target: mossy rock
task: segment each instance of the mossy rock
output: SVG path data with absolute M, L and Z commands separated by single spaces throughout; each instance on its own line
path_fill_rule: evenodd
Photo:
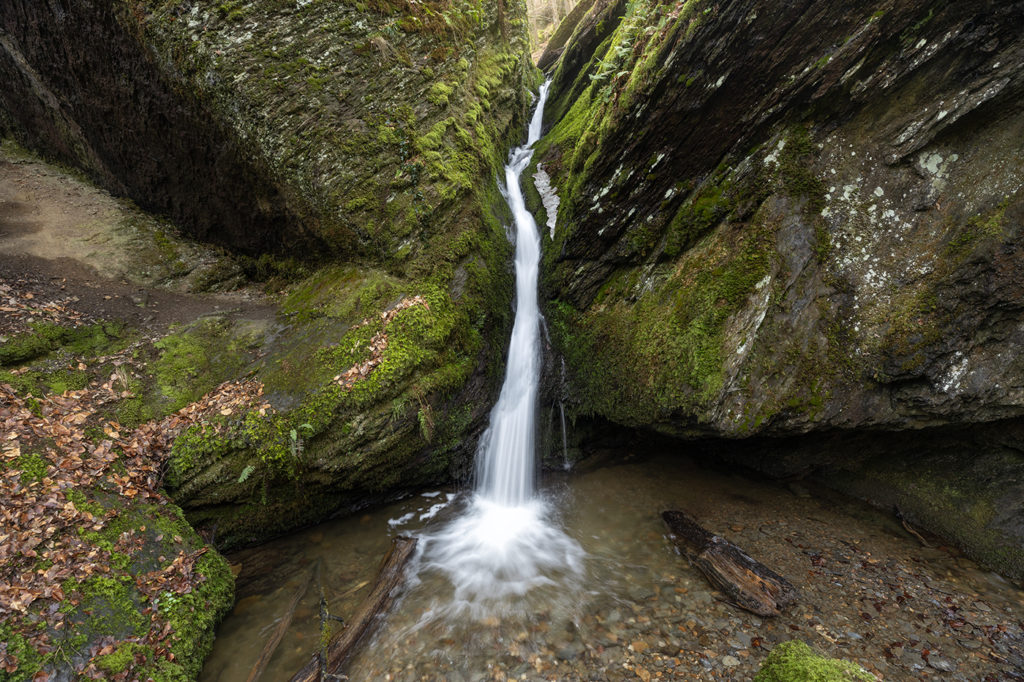
M 111 675 L 130 672 L 132 679 L 195 680 L 213 643 L 216 625 L 234 604 L 234 579 L 226 560 L 202 541 L 175 505 L 128 501 L 102 491 L 71 490 L 67 496 L 77 508 L 102 516 L 111 504 L 124 505 L 101 532 L 80 531 L 81 541 L 111 555 L 110 563 L 90 578 L 65 580 L 61 586 L 65 596 L 59 607 L 66 615 L 66 629 L 49 633 L 54 647 L 46 653 L 37 652 L 23 635 L 0 623 L 0 638 L 19 662 L 13 672 L 0 671 L 0 681 L 13 682 L 31 679 L 40 671 L 59 676 L 86 667 L 97 644 L 119 642 L 114 651 L 91 659 L 100 672 Z M 181 553 L 203 552 L 195 562 L 188 593 L 165 592 L 152 599 L 137 587 L 137 581 L 145 581 L 166 568 Z M 153 648 L 138 641 L 147 635 L 154 623 L 169 624 L 169 634 L 162 644 L 172 656 L 158 655 Z M 141 540 L 137 549 L 122 553 L 115 551 L 115 542 L 129 535 Z
M 29 324 L 30 330 L 17 334 L 0 344 L 0 366 L 15 366 L 41 358 L 54 351 L 62 348 L 67 354 L 79 356 L 93 356 L 113 352 L 127 344 L 128 330 L 121 323 L 111 322 L 73 327 L 44 322 L 34 322 Z
M 839 659 L 827 658 L 816 653 L 806 644 L 798 639 L 777 644 L 771 651 L 754 678 L 754 682 L 873 682 L 876 678 L 855 664 Z

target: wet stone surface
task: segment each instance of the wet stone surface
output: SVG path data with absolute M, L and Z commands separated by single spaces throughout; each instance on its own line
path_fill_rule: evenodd
M 925 548 L 893 519 L 840 498 L 796 495 L 785 487 L 704 470 L 683 458 L 657 458 L 584 472 L 548 483 L 547 491 L 564 527 L 589 553 L 584 583 L 528 593 L 502 613 L 475 617 L 446 613 L 445 578 L 420 569 L 381 630 L 347 668 L 352 679 L 397 680 L 750 680 L 771 648 L 778 642 L 800 638 L 822 654 L 854 661 L 882 680 L 1024 680 L 1024 592 L 944 547 Z M 763 619 L 731 606 L 670 546 L 656 512 L 671 507 L 686 509 L 711 530 L 729 539 L 798 586 L 801 599 L 778 617 Z M 431 507 L 433 498 L 414 498 L 367 516 L 314 529 L 319 544 L 301 536 L 261 550 L 286 576 L 316 555 L 348 584 L 371 578 L 387 543 L 388 521 Z M 226 621 L 203 679 L 243 680 L 264 639 L 256 635 L 271 623 L 295 588 L 266 585 L 264 593 L 247 597 L 247 610 Z M 308 597 L 270 669 L 290 674 L 300 667 L 316 639 L 315 596 Z M 416 514 L 406 523 L 392 526 L 390 533 L 410 532 L 419 522 Z M 445 523 L 445 514 L 457 513 L 458 501 L 427 523 Z M 338 600 L 339 610 L 352 607 Z

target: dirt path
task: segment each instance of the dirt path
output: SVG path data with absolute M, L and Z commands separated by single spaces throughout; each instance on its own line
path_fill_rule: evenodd
M 258 319 L 272 317 L 276 308 L 252 288 L 221 294 L 192 293 L 198 281 L 209 281 L 212 269 L 230 272 L 231 264 L 220 251 L 178 239 L 168 226 L 69 173 L 39 161 L 1 151 L 0 156 L 0 307 L 5 307 L 0 323 L 0 334 L 7 335 L 25 330 L 29 322 L 49 319 L 37 313 L 48 304 L 67 312 L 69 318 L 88 322 L 111 319 L 157 331 L 207 315 L 221 314 Z

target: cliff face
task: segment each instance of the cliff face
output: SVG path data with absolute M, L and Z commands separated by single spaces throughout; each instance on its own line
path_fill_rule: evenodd
M 258 327 L 205 320 L 178 330 L 161 348 L 175 358 L 173 371 L 139 397 L 141 414 L 166 401 L 160 383 L 186 385 L 195 397 L 224 379 L 224 367 L 251 373 L 263 385 L 268 407 L 189 430 L 176 443 L 167 483 L 194 523 L 214 529 L 225 546 L 259 539 L 419 484 L 462 474 L 500 374 L 510 315 L 510 253 L 497 177 L 507 150 L 522 134 L 536 72 L 529 60 L 525 6 L 501 1 L 338 3 L 334 2 L 87 0 L 73 3 L 10 2 L 0 10 L 0 128 L 35 150 L 84 170 L 101 185 L 171 218 L 193 237 L 227 246 L 254 270 L 291 279 L 279 294 L 280 316 Z M 256 348 L 261 358 L 224 362 L 224 357 Z
M 852 429 L 915 429 L 1017 418 L 1024 413 L 1024 364 L 1015 350 L 1024 338 L 1024 275 L 1019 254 L 1024 206 L 1024 42 L 1016 29 L 1024 20 L 1021 3 L 863 3 L 843 7 L 821 3 L 597 2 L 579 22 L 553 70 L 552 128 L 534 159 L 552 177 L 561 201 L 552 240 L 545 242 L 548 310 L 555 345 L 567 360 L 575 412 L 679 436 L 778 436 Z M 1018 481 L 1024 463 L 1011 451 L 996 475 Z M 1021 546 L 1024 528 L 999 531 Z M 818 453 L 819 466 L 845 455 Z

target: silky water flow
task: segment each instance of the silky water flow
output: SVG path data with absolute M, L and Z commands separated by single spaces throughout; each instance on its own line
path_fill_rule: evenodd
M 561 589 L 562 594 L 571 593 L 582 575 L 584 552 L 579 544 L 564 533 L 553 518 L 554 511 L 550 503 L 535 493 L 535 416 L 541 362 L 540 327 L 537 286 L 541 248 L 537 226 L 524 201 L 519 177 L 531 161 L 532 145 L 539 139 L 549 83 L 542 85 L 525 144 L 512 150 L 506 167 L 504 193 L 514 219 L 515 242 L 516 310 L 504 383 L 477 452 L 477 487 L 464 512 L 442 529 L 423 535 L 421 572 L 438 571 L 446 575 L 454 588 L 451 602 L 440 610 L 488 618 L 530 607 L 515 601 L 540 585 Z

